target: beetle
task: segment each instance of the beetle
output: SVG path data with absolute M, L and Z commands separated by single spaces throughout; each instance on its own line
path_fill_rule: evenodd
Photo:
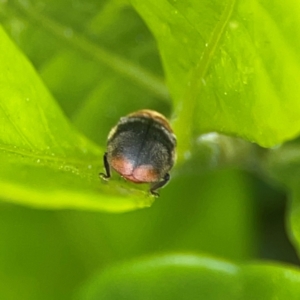
M 143 109 L 132 113 L 120 119 L 116 126 L 110 130 L 107 140 L 107 150 L 103 157 L 104 166 L 106 173 L 99 173 L 100 177 L 107 180 L 111 177 L 111 168 L 127 180 L 136 183 L 150 183 L 150 193 L 155 196 L 159 196 L 158 190 L 164 186 L 169 182 L 170 178 L 169 172 L 175 163 L 176 157 L 176 137 L 167 119 L 161 114 L 153 110 Z

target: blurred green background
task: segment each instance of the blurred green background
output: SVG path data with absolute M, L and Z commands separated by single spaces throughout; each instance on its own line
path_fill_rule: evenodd
M 270 259 L 299 265 L 298 259 L 285 231 L 286 194 L 282 188 L 252 174 L 236 168 L 228 168 L 204 172 L 195 168 L 198 158 L 191 154 L 189 164 L 175 168 L 171 182 L 161 193 L 161 197 L 150 208 L 122 214 L 109 214 L 94 212 L 65 210 L 59 211 L 38 210 L 4 203 L 0 204 L 0 300 L 71 299 L 81 285 L 97 272 L 118 262 L 147 255 L 171 252 L 204 253 L 236 261 L 244 261 L 260 259 Z M 170 116 L 173 109 L 169 98 L 165 92 L 145 91 L 139 82 L 132 81 L 128 75 L 115 71 L 111 65 L 92 53 L 94 45 L 134 62 L 138 66 L 154 74 L 158 85 L 162 84 L 163 72 L 155 41 L 144 23 L 134 10 L 123 1 L 32 1 L 24 7 L 17 1 L 9 1 L 0 4 L 1 23 L 12 38 L 31 61 L 65 113 L 79 130 L 101 147 L 105 146 L 108 131 L 122 115 L 141 108 L 152 108 Z M 75 34 L 81 38 L 77 40 L 68 39 Z
M 298 264 L 298 259 L 286 236 L 284 223 L 285 205 L 286 201 L 284 194 L 250 175 L 236 170 L 223 170 L 202 176 L 192 175 L 182 175 L 177 177 L 162 191 L 162 195 L 151 208 L 119 215 L 115 215 L 92 212 L 68 211 L 45 211 L 4 204 L 1 205 L 0 230 L 0 271 L 1 280 L 0 294 L 2 299 L 19 299 L 21 293 L 23 299 L 71 299 L 71 295 L 96 272 L 117 262 L 150 254 L 159 254 L 168 252 L 205 253 L 240 261 L 264 258 Z

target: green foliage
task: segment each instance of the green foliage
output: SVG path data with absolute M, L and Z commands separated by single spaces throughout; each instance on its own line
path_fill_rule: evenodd
M 275 192 L 241 168 L 289 190 L 290 199 L 287 232 L 297 251 L 300 243 L 299 187 L 300 153 L 299 140 L 287 142 L 300 134 L 299 86 L 294 78 L 299 78 L 299 4 L 294 0 L 269 2 L 265 0 L 241 1 L 164 0 L 160 1 L 134 0 L 129 3 L 124 0 L 83 1 L 63 0 L 26 1 L 10 0 L 0 2 L 0 160 L 0 196 L 3 201 L 0 208 L 0 298 L 8 300 L 19 299 L 21 294 L 23 300 L 78 299 L 199 299 L 199 293 L 206 299 L 299 299 L 299 268 L 276 263 L 246 263 L 251 259 L 261 257 L 261 249 L 268 252 L 267 257 L 297 262 L 278 238 L 276 246 L 261 244 L 262 224 L 258 221 L 264 204 L 269 212 L 281 208 Z M 134 210 L 150 206 L 154 199 L 147 195 L 147 187 L 130 184 L 115 174 L 108 183 L 101 181 L 97 174 L 103 170 L 102 158 L 109 130 L 121 116 L 142 108 L 154 109 L 170 117 L 178 138 L 178 162 L 172 173 L 172 181 L 150 209 Z M 200 253 L 223 257 L 233 262 L 226 262 Z M 101 214 L 105 212 L 128 212 L 124 214 Z M 276 236 L 277 230 L 273 228 L 269 236 Z M 272 149 L 261 149 L 258 145 L 266 147 L 277 146 Z M 272 197 L 270 204 L 265 199 Z M 22 204 L 23 208 L 11 204 Z
M 296 1 L 281 2 L 251 1 L 201 1 L 193 0 L 186 2 L 174 0 L 160 2 L 132 0 L 134 5 L 147 23 L 154 34 L 158 43 L 168 83 L 175 105 L 175 112 L 178 116 L 176 128 L 182 128 L 182 123 L 188 123 L 192 116 L 198 132 L 217 131 L 237 135 L 266 147 L 274 146 L 298 135 L 300 127 L 300 109 L 298 95 L 299 88 L 294 79 L 300 76 L 299 42 L 298 17 L 300 6 Z M 187 142 L 190 136 L 183 136 L 179 129 L 179 140 Z
M 121 196 L 129 193 L 120 186 L 113 183 L 115 192 L 107 193 L 105 199 L 103 195 L 107 187 L 100 184 L 97 174 L 101 167 L 101 160 L 104 150 L 99 150 L 75 131 L 70 125 L 66 118 L 51 97 L 32 67 L 22 55 L 9 40 L 2 29 L 0 32 L 2 60 L 1 69 L 1 113 L 0 117 L 1 127 L 1 154 L 2 167 L 0 172 L 1 180 L 0 184 L 2 197 L 12 201 L 51 208 L 75 207 L 116 211 L 122 211 L 147 205 L 152 202 L 141 194 L 137 194 L 143 200 L 132 197 L 134 193 L 130 192 L 131 198 Z
M 195 300 L 200 298 L 216 300 L 230 299 L 235 300 L 250 300 L 254 299 L 261 300 L 270 300 L 275 298 L 279 300 L 290 299 L 299 299 L 300 287 L 300 272 L 296 269 L 288 269 L 272 264 L 257 264 L 237 265 L 227 262 L 213 259 L 209 257 L 189 255 L 169 255 L 165 256 L 145 259 L 117 266 L 108 270 L 102 274 L 83 290 L 81 299 L 89 300 L 108 299 L 106 300 L 125 299 L 133 299 L 131 300 L 143 299 L 147 300 L 154 299 L 184 299 Z

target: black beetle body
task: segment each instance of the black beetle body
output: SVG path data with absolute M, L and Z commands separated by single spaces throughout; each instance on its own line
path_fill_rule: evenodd
M 151 110 L 140 110 L 121 118 L 117 125 L 109 133 L 107 144 L 107 151 L 104 156 L 104 163 L 106 174 L 100 173 L 101 178 L 107 179 L 111 177 L 110 166 L 123 177 L 128 180 L 137 183 L 151 183 L 150 192 L 153 195 L 158 196 L 157 190 L 165 185 L 170 179 L 169 171 L 173 167 L 176 157 L 176 138 L 167 119 L 159 113 Z

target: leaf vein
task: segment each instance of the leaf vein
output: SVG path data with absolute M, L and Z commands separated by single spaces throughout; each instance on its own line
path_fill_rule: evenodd
M 15 131 L 24 142 L 33 149 L 35 148 L 33 144 L 30 141 L 24 134 L 16 125 L 10 118 L 6 111 L 1 103 L 0 102 L 0 107 L 3 113 L 3 114 L 7 119 L 9 124 L 13 127 Z

